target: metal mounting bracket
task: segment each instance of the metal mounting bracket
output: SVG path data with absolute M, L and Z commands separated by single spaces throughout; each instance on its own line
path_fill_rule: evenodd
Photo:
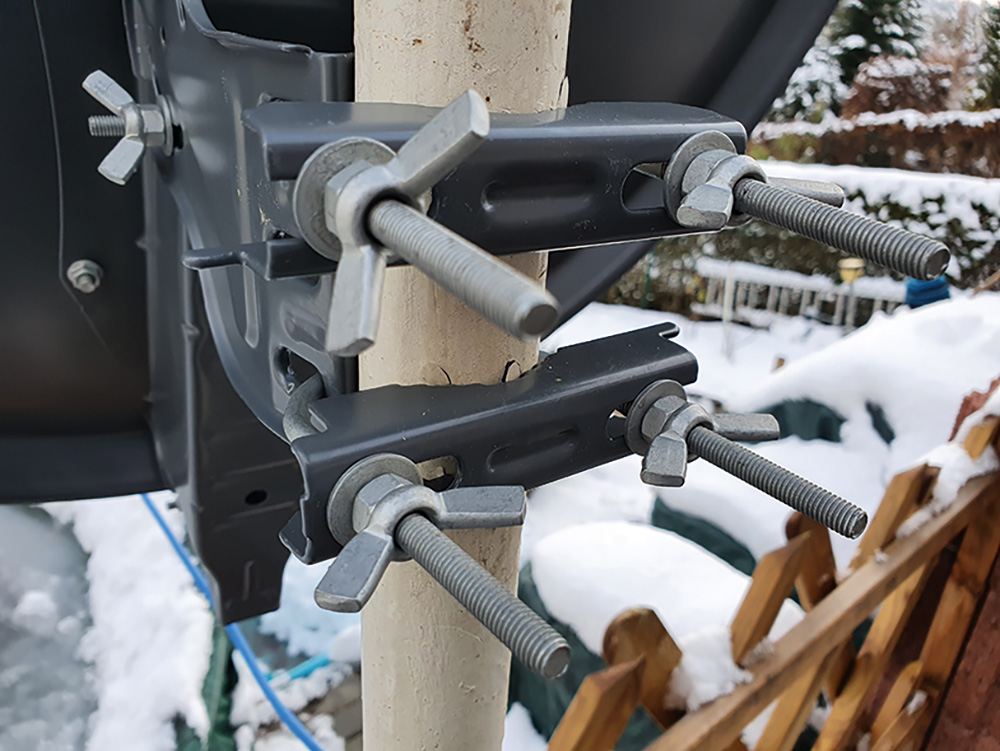
M 437 386 L 390 386 L 349 394 L 336 394 L 315 400 L 310 407 L 312 421 L 327 430 L 292 441 L 291 447 L 302 469 L 304 488 L 299 511 L 281 531 L 282 542 L 300 559 L 310 564 L 336 556 L 349 538 L 336 539 L 328 526 L 327 507 L 331 492 L 343 473 L 362 458 L 379 453 L 398 453 L 417 463 L 449 456 L 458 467 L 451 487 L 499 485 L 538 486 L 628 455 L 630 451 L 625 439 L 625 419 L 617 409 L 633 400 L 649 383 L 666 378 L 688 385 L 697 377 L 697 364 L 693 354 L 670 340 L 678 329 L 669 323 L 560 349 L 518 379 L 493 385 Z

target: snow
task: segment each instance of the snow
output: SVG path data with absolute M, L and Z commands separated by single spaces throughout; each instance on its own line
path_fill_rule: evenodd
M 173 750 L 175 746 L 174 721 L 179 717 L 203 737 L 208 729 L 208 715 L 200 693 L 210 658 L 213 617 L 204 598 L 194 587 L 190 577 L 139 497 L 45 504 L 44 509 L 55 518 L 70 525 L 89 558 L 87 564 L 90 610 L 93 623 L 80 642 L 81 655 L 94 665 L 98 706 L 91 719 L 86 748 L 90 751 L 112 749 Z M 183 527 L 181 511 L 166 507 L 170 494 L 157 494 L 154 499 L 173 531 L 181 535 Z
M 230 720 L 235 727 L 246 726 L 256 728 L 278 722 L 278 718 L 272 706 L 267 700 L 240 654 L 234 652 L 233 661 L 240 679 L 234 692 Z M 294 712 L 300 711 L 312 701 L 324 696 L 344 679 L 347 671 L 345 666 L 334 663 L 320 668 L 304 677 L 291 680 L 285 675 L 272 679 L 270 684 L 283 703 Z
M 939 515 L 953 503 L 962 487 L 971 479 L 1000 469 L 1000 459 L 992 446 L 988 446 L 979 458 L 973 459 L 965 449 L 964 442 L 972 428 L 982 423 L 986 418 L 1000 414 L 1000 390 L 996 390 L 981 408 L 966 418 L 952 441 L 930 452 L 924 459 L 928 466 L 940 468 L 931 501 L 908 518 L 899 528 L 897 537 L 909 536 L 931 519 Z
M 519 703 L 513 703 L 506 717 L 502 751 L 547 751 L 548 745 L 545 739 L 537 732 L 532 724 L 528 710 Z
M 341 630 L 333 639 L 330 648 L 330 655 L 333 660 L 352 665 L 360 665 L 361 659 L 361 628 L 359 623 Z
M 0 505 L 0 748 L 4 751 L 82 751 L 86 743 L 88 720 L 98 703 L 89 665 L 78 656 L 79 639 L 89 623 L 86 607 L 87 587 L 83 573 L 87 558 L 71 534 L 38 509 Z
M 848 285 L 838 285 L 825 275 L 807 275 L 788 270 L 778 269 L 741 261 L 727 261 L 702 255 L 696 262 L 696 272 L 702 276 L 712 278 L 726 278 L 731 274 L 735 281 L 772 286 L 778 286 L 824 293 L 831 295 L 848 294 Z M 905 283 L 895 280 L 890 277 L 862 277 L 853 284 L 856 295 L 900 302 L 905 301 Z
M 42 635 L 50 635 L 57 630 L 58 608 L 48 592 L 41 590 L 28 590 L 19 600 L 11 615 L 11 623 L 19 628 Z
M 532 557 L 532 572 L 539 594 L 551 616 L 571 626 L 590 651 L 601 655 L 604 633 L 612 621 L 626 609 L 645 606 L 654 610 L 684 654 L 671 686 L 670 706 L 686 706 L 691 710 L 727 692 L 750 676 L 733 663 L 727 628 L 749 585 L 749 578 L 691 542 L 675 534 L 637 523 L 617 522 L 598 522 L 568 527 L 537 542 Z M 802 611 L 788 600 L 782 606 L 769 637 L 778 639 L 802 617 Z
M 542 343 L 543 350 L 550 351 L 560 347 L 665 322 L 676 323 L 680 329 L 676 342 L 692 351 L 699 360 L 699 377 L 688 392 L 723 402 L 768 377 L 779 357 L 791 361 L 839 340 L 841 332 L 835 327 L 821 325 L 798 318 L 776 320 L 766 333 L 738 326 L 727 327 L 720 322 L 693 322 L 679 315 L 622 306 L 592 303 Z M 725 345 L 727 336 L 729 340 L 729 356 Z
M 806 359 L 791 362 L 759 384 L 746 389 L 728 405 L 734 410 L 749 411 L 765 408 L 786 399 L 812 399 L 827 405 L 856 425 L 870 423 L 865 404 L 870 402 L 881 406 L 896 435 L 885 458 L 884 473 L 888 477 L 909 466 L 946 439 L 964 395 L 991 382 L 1000 372 L 1000 295 L 980 295 L 976 297 L 942 302 L 915 310 L 899 309 L 891 316 L 877 314 L 866 326 Z M 848 433 L 845 443 L 865 436 Z
M 683 641 L 681 661 L 672 677 L 670 691 L 666 701 L 668 708 L 685 710 L 691 713 L 720 696 L 733 692 L 736 687 L 752 681 L 752 675 L 734 663 L 731 646 L 731 635 L 727 624 L 708 628 L 690 635 Z
M 311 565 L 304 564 L 292 556 L 288 560 L 283 574 L 281 595 L 279 608 L 260 617 L 259 629 L 261 633 L 272 635 L 286 644 L 289 655 L 299 654 L 310 657 L 328 653 L 334 640 L 341 631 L 357 626 L 360 622 L 360 614 L 337 613 L 321 609 L 316 606 L 313 596 L 316 587 L 329 566 L 328 562 Z
M 1000 295 L 985 294 L 931 305 L 914 311 L 902 307 L 891 315 L 877 314 L 870 323 L 843 339 L 837 329 L 796 319 L 777 322 L 767 331 L 734 326 L 732 360 L 724 355 L 722 323 L 686 321 L 678 316 L 593 303 L 545 342 L 547 349 L 671 320 L 682 327 L 677 341 L 698 356 L 701 375 L 687 391 L 715 399 L 734 412 L 764 409 L 787 399 L 809 398 L 827 405 L 847 419 L 841 430 L 842 442 L 806 441 L 793 437 L 754 447 L 759 453 L 855 503 L 873 515 L 892 476 L 913 465 L 947 438 L 964 394 L 988 385 L 1000 372 Z M 523 560 L 531 560 L 539 542 L 564 526 L 612 520 L 648 521 L 654 494 L 638 480 L 639 457 L 631 457 L 533 491 L 524 530 Z M 712 522 L 748 547 L 757 558 L 785 543 L 784 526 L 791 509 L 700 459 L 690 464 L 684 487 L 660 491 L 668 506 Z M 866 402 L 880 405 L 897 436 L 888 446 L 873 429 Z M 847 568 L 858 543 L 832 534 L 832 545 L 839 568 Z M 786 366 L 774 373 L 773 364 L 778 356 L 786 358 Z
M 858 128 L 886 127 L 901 124 L 908 130 L 943 128 L 958 125 L 973 128 L 978 128 L 1000 121 L 1000 109 L 993 109 L 975 112 L 956 110 L 926 113 L 910 109 L 884 113 L 862 113 L 853 119 L 839 119 L 831 116 L 818 123 L 801 121 L 782 123 L 762 122 L 753 131 L 752 140 L 773 140 L 785 135 L 806 135 L 820 137 L 827 134 L 848 131 Z

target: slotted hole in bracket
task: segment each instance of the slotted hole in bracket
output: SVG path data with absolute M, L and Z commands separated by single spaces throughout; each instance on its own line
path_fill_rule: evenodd
M 417 466 L 426 486 L 437 492 L 442 492 L 455 486 L 462 475 L 460 464 L 456 457 L 449 455 L 420 462 Z
M 660 163 L 637 164 L 629 173 L 622 185 L 622 201 L 625 208 L 631 211 L 648 211 L 656 209 L 664 209 L 663 184 L 661 177 L 664 165 Z
M 614 410 L 609 416 L 605 428 L 606 437 L 610 440 L 615 440 L 624 436 L 627 417 L 620 408 Z

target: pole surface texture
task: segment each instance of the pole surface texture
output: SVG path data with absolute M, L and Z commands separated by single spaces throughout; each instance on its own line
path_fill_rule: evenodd
M 509 652 L 415 563 L 393 563 L 363 613 L 362 683 L 364 748 L 380 751 L 499 751 L 502 742 L 510 661 Z M 525 113 L 553 109 L 566 103 L 565 67 L 570 11 L 570 0 L 355 0 L 356 100 L 443 106 L 469 88 L 479 91 L 492 111 Z M 375 345 L 361 356 L 360 384 L 363 389 L 389 383 L 491 383 L 517 376 L 537 362 L 537 344 L 518 341 L 499 331 L 414 269 L 394 267 L 386 275 L 381 321 Z M 516 590 L 521 528 L 513 528 L 448 532 L 457 543 L 512 590 Z M 546 255 L 528 254 L 506 258 L 515 269 L 544 282 Z

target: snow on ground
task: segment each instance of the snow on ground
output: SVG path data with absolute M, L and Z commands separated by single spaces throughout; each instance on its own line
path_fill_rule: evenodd
M 638 523 L 605 522 L 573 526 L 546 537 L 536 545 L 532 559 L 532 573 L 539 593 L 552 616 L 571 626 L 591 652 L 601 655 L 604 632 L 620 613 L 634 607 L 648 607 L 655 611 L 684 654 L 679 669 L 679 679 L 673 681 L 671 703 L 693 709 L 730 690 L 749 676 L 734 664 L 729 649 L 728 626 L 749 585 L 749 578 L 695 544 L 669 532 Z M 803 612 L 789 600 L 782 607 L 770 636 L 777 639 L 800 620 Z
M 545 739 L 535 730 L 527 709 L 519 703 L 513 703 L 506 717 L 502 751 L 547 751 L 548 745 Z
M 85 745 L 88 719 L 98 703 L 89 665 L 78 656 L 80 637 L 89 625 L 84 554 L 69 531 L 54 526 L 45 512 L 21 507 L 0 506 L 0 748 L 4 751 L 82 751 Z M 47 720 L 53 717 L 61 718 L 57 724 Z
M 313 596 L 316 587 L 329 566 L 329 562 L 307 565 L 291 556 L 286 565 L 283 576 L 279 610 L 260 616 L 259 629 L 261 633 L 272 635 L 286 644 L 289 654 L 310 657 L 329 653 L 336 637 L 343 631 L 360 625 L 360 614 L 335 613 L 321 609 L 316 605 Z
M 80 643 L 81 656 L 94 665 L 98 705 L 89 722 L 87 750 L 132 749 L 147 751 L 172 751 L 175 747 L 174 719 L 179 717 L 202 736 L 208 731 L 208 715 L 200 692 L 210 658 L 213 617 L 203 596 L 194 588 L 191 578 L 138 496 L 82 502 L 45 504 L 44 509 L 61 522 L 72 524 L 74 534 L 89 557 L 87 564 L 90 612 L 93 624 Z M 154 499 L 175 534 L 183 535 L 182 512 L 165 506 L 172 494 L 160 493 Z
M 964 394 L 986 387 L 1000 372 L 1000 295 L 984 294 L 910 310 L 902 307 L 891 315 L 877 314 L 870 323 L 845 338 L 837 328 L 798 319 L 779 320 L 767 331 L 732 326 L 732 358 L 723 355 L 724 329 L 722 323 L 687 321 L 679 316 L 609 305 L 591 304 L 543 344 L 550 349 L 665 321 L 677 322 L 682 331 L 676 340 L 699 357 L 699 376 L 688 392 L 713 398 L 735 411 L 762 410 L 786 399 L 809 398 L 828 405 L 847 420 L 841 430 L 842 444 L 793 438 L 754 447 L 762 455 L 843 496 L 873 514 L 891 477 L 946 441 Z M 533 491 L 525 525 L 523 558 L 530 561 L 539 542 L 561 525 L 611 520 L 644 521 L 652 504 L 651 489 L 638 480 L 639 459 L 632 457 Z M 785 543 L 784 525 L 791 511 L 782 504 L 701 460 L 691 463 L 684 487 L 657 490 L 669 506 L 711 521 L 743 543 L 758 557 Z M 875 433 L 865 402 L 881 405 L 897 436 L 889 447 Z M 839 567 L 847 567 L 857 543 L 834 535 L 832 541 Z M 785 357 L 786 365 L 779 371 L 772 371 L 777 357 Z
M 867 325 L 806 360 L 795 361 L 732 399 L 729 406 L 741 410 L 761 409 L 784 399 L 811 398 L 828 405 L 852 423 L 870 423 L 865 407 L 866 401 L 881 405 L 896 435 L 888 454 L 884 472 L 890 476 L 909 466 L 928 451 L 948 439 L 963 396 L 974 389 L 982 389 L 1000 374 L 1000 295 L 980 295 L 974 298 L 947 301 L 914 310 L 900 309 L 891 316 L 877 314 Z
M 590 651 L 601 654 L 605 630 L 617 616 L 631 607 L 648 607 L 656 612 L 672 636 L 680 642 L 730 620 L 745 593 L 749 578 L 695 544 L 670 532 L 641 524 L 624 522 L 604 522 L 570 527 L 549 536 L 537 545 L 532 561 L 532 572 L 539 593 L 553 617 L 572 626 Z M 798 621 L 802 611 L 788 602 L 779 614 L 772 636 L 777 638 Z
M 674 341 L 692 351 L 698 357 L 699 373 L 697 381 L 690 389 L 691 393 L 725 402 L 750 386 L 767 379 L 779 357 L 791 362 L 840 339 L 841 331 L 834 327 L 821 325 L 796 318 L 777 320 L 768 331 L 755 330 L 739 326 L 724 327 L 721 322 L 693 322 L 679 315 L 622 306 L 592 303 L 543 342 L 541 347 L 546 351 L 668 321 L 679 325 L 680 333 Z M 725 337 L 729 337 L 731 357 L 725 356 Z

